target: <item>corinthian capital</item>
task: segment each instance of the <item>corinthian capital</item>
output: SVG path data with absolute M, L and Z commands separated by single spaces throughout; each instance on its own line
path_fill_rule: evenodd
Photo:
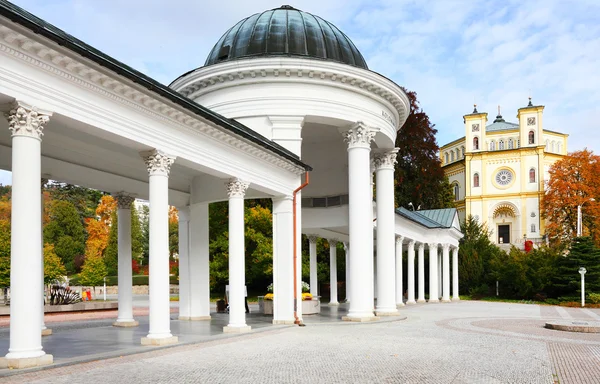
M 135 201 L 135 197 L 122 192 L 120 192 L 115 195 L 115 197 L 117 201 L 117 205 L 118 209 L 131 209 L 131 204 Z
M 227 191 L 229 198 L 238 197 L 243 198 L 250 183 L 241 180 L 237 178 L 229 179 L 229 182 L 225 183 Z
M 43 135 L 43 130 L 49 119 L 52 114 L 49 112 L 43 112 L 32 106 L 18 101 L 11 105 L 9 112 L 4 114 L 9 123 L 9 129 L 13 136 L 23 136 L 35 138 L 40 140 Z
M 349 129 L 343 132 L 344 140 L 348 145 L 348 148 L 353 148 L 357 147 L 370 148 L 370 145 L 379 129 L 380 128 L 370 127 L 366 125 L 362 122 L 358 122 Z
M 308 235 L 307 237 L 309 241 L 309 243 L 314 244 L 318 243 L 317 242 L 318 238 L 316 235 Z
M 401 235 L 399 235 L 395 237 L 396 244 L 402 244 L 402 243 L 404 239 L 405 238 Z
M 397 153 L 400 148 L 393 148 L 395 149 L 382 151 L 380 152 L 374 153 L 373 158 L 373 163 L 376 170 L 381 169 L 394 169 L 394 166 L 397 162 Z
M 158 150 L 149 151 L 140 153 L 147 167 L 148 172 L 150 176 L 155 175 L 160 175 L 169 176 L 170 169 L 176 158 Z

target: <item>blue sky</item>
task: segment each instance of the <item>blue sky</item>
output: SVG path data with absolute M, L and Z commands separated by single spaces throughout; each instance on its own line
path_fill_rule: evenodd
M 475 99 L 479 111 L 488 112 L 490 120 L 494 119 L 499 104 L 505 120 L 515 122 L 517 108 L 527 105 L 527 97 L 531 94 L 534 104 L 546 105 L 543 128 L 568 133 L 570 151 L 587 147 L 598 153 L 600 149 L 600 134 L 597 110 L 600 100 L 600 1 L 592 0 L 563 1 L 457 0 L 422 1 L 386 0 L 308 0 L 288 3 L 296 8 L 318 15 L 335 24 L 351 38 L 362 53 L 371 69 L 416 92 L 423 108 L 438 130 L 437 141 L 441 145 L 464 135 L 462 116 L 472 111 Z M 185 72 L 202 65 L 209 51 L 221 35 L 239 20 L 255 13 L 281 6 L 283 1 L 259 0 L 250 1 L 142 0 L 13 0 L 16 4 L 93 46 L 166 84 Z M 6 175 L 0 175 L 0 182 L 6 182 Z

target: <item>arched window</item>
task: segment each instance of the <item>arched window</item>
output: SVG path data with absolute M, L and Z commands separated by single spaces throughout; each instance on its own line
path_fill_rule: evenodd
M 531 232 L 534 233 L 536 232 L 536 226 L 535 224 L 531 224 Z
M 558 142 L 557 147 L 557 153 L 560 153 L 558 154 L 562 153 L 561 148 L 561 144 L 562 143 Z
M 455 155 L 454 151 L 451 151 L 451 161 L 454 162 L 455 160 Z
M 534 144 L 535 142 L 535 135 L 534 131 L 530 131 L 529 134 L 529 144 Z
M 473 148 L 474 150 L 478 150 L 479 148 L 479 141 L 478 137 L 474 137 L 473 140 Z
M 513 149 L 514 147 L 514 143 L 512 139 L 509 139 L 508 142 L 508 149 Z
M 454 196 L 456 201 L 460 200 L 459 199 L 459 186 L 456 182 L 456 184 L 454 184 Z
M 449 162 L 449 156 L 447 152 L 445 154 L 445 163 L 448 164 Z
M 489 149 L 490 151 L 494 151 L 496 149 L 495 145 L 495 141 L 492 140 L 489 144 Z
M 520 139 L 517 139 L 517 143 L 516 147 L 519 148 L 520 146 Z
M 504 140 L 500 140 L 499 143 L 499 150 L 503 150 L 505 149 L 504 146 Z
M 555 141 L 552 141 L 551 144 L 551 152 L 555 152 Z
M 550 150 L 549 140 L 546 140 L 545 144 L 546 150 L 547 151 L 549 152 Z
M 458 161 L 461 157 L 460 156 L 460 150 L 458 147 L 456 150 L 456 158 Z
M 473 187 L 479 187 L 479 174 L 477 173 L 475 173 L 473 177 Z
M 536 170 L 533 168 L 531 168 L 529 172 L 529 182 L 531 183 L 535 183 L 536 181 Z
M 465 147 L 464 146 L 461 148 L 462 152 L 462 158 L 466 157 L 465 156 Z

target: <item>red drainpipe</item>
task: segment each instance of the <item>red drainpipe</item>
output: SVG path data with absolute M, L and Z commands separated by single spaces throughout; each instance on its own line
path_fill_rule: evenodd
M 305 174 L 305 182 L 300 186 L 294 190 L 293 195 L 293 278 L 294 300 L 294 317 L 295 319 L 294 324 L 301 326 L 305 326 L 299 319 L 297 313 L 298 304 L 297 289 L 298 284 L 297 277 L 297 241 L 298 243 L 297 234 L 297 222 L 296 217 L 297 213 L 296 204 L 297 193 L 309 184 L 309 173 L 308 170 Z

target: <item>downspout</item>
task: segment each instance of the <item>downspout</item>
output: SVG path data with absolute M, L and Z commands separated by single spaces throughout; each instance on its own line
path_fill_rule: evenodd
M 294 190 L 293 195 L 293 279 L 294 301 L 294 317 L 295 319 L 294 324 L 301 326 L 306 326 L 299 319 L 297 313 L 298 303 L 297 286 L 298 288 L 297 273 L 297 245 L 298 241 L 297 228 L 297 222 L 296 218 L 297 214 L 296 203 L 297 193 L 309 184 L 309 173 L 308 170 L 305 174 L 305 182 L 300 186 Z

